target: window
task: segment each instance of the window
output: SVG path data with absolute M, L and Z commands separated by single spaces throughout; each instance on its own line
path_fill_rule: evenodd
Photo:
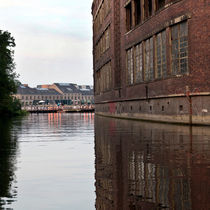
M 138 45 L 136 45 L 135 50 L 135 72 L 134 70 L 135 74 L 134 72 L 135 83 L 138 83 L 143 81 L 142 75 L 143 65 L 143 60 L 142 47 L 142 43 Z
M 134 80 L 134 70 L 133 66 L 134 68 L 133 63 L 133 48 L 132 48 L 128 50 L 127 53 L 127 83 L 130 84 L 128 85 L 133 84 Z
M 153 79 L 154 72 L 153 65 L 153 37 L 145 41 L 145 62 L 144 69 L 145 77 L 145 81 L 148 81 Z
M 139 0 L 134 0 L 135 10 L 135 25 L 138 25 L 141 21 L 141 1 Z
M 160 10 L 161 9 L 165 6 L 166 2 L 166 0 L 156 0 L 156 10 Z
M 152 15 L 152 0 L 144 0 L 144 19 L 146 19 L 150 16 Z
M 95 59 L 98 60 L 104 52 L 110 48 L 110 27 L 108 27 L 103 34 L 99 40 L 95 47 Z
M 95 93 L 98 95 L 103 92 L 111 89 L 112 85 L 112 77 L 111 62 L 109 62 L 106 64 L 100 69 L 96 72 L 95 89 Z M 88 99 L 88 96 L 87 97 Z
M 105 32 L 105 50 L 109 49 L 110 45 L 110 27 L 108 27 L 108 28 Z
M 152 0 L 148 0 L 148 6 L 149 16 L 153 15 L 152 14 Z
M 172 27 L 171 28 L 171 43 L 172 49 L 171 47 L 172 63 L 172 74 L 175 75 L 180 74 L 184 74 L 188 72 L 188 25 L 186 20 L 185 22 L 176 25 Z
M 154 69 L 153 42 L 153 37 L 151 37 L 151 38 L 139 44 L 132 48 L 131 48 L 126 52 L 127 56 L 127 64 L 126 68 L 127 74 L 127 84 L 130 85 L 139 83 L 145 81 L 150 81 L 154 79 Z M 143 62 L 144 64 L 144 70 L 143 67 Z M 166 59 L 163 61 L 166 62 Z
M 98 13 L 94 21 L 94 30 L 97 34 L 97 32 L 100 28 L 106 17 L 107 16 L 110 9 L 110 0 L 106 0 L 104 1 L 103 1 L 98 11 Z
M 160 32 L 162 33 L 157 34 L 156 39 L 156 78 L 165 78 L 167 75 L 166 57 L 166 31 Z
M 131 30 L 132 26 L 132 10 L 131 3 L 129 3 L 126 7 L 126 25 L 127 31 Z

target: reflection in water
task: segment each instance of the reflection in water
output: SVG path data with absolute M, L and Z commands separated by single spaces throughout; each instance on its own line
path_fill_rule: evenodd
M 0 119 L 0 209 L 4 208 L 2 207 L 12 203 L 16 197 L 17 194 L 15 182 L 15 175 L 14 173 L 16 169 L 16 157 L 18 145 L 17 144 L 17 138 L 15 134 L 11 135 L 11 130 L 14 122 L 8 121 L 10 120 Z
M 0 122 L 0 209 L 29 210 L 66 210 L 70 209 L 75 210 L 90 210 L 94 209 L 95 194 L 94 189 L 94 114 L 78 114 L 54 113 L 52 114 L 32 114 L 14 122 Z
M 132 121 L 112 119 L 100 117 L 96 117 L 95 122 L 95 129 L 96 179 L 96 210 L 118 209 L 121 210 L 127 209 L 136 210 L 170 209 L 185 210 L 208 210 L 210 207 L 210 131 L 208 127 L 192 127 L 147 123 Z

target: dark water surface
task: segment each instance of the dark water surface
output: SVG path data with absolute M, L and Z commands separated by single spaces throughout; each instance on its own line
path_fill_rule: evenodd
M 30 115 L 23 119 L 10 121 L 0 120 L 0 209 L 29 210 L 116 210 L 151 210 L 165 209 L 190 210 L 210 210 L 210 127 L 194 127 L 159 124 L 122 120 L 100 117 L 89 114 L 42 114 L 40 115 Z M 94 130 L 94 117 L 95 119 L 95 133 Z
M 159 124 L 147 123 L 132 121 L 96 117 L 95 123 L 96 165 L 96 205 L 97 209 L 138 210 L 156 210 L 160 209 L 193 210 L 210 210 L 210 127 L 194 127 Z

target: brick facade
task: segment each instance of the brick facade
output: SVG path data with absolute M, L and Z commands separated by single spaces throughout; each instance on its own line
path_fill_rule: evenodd
M 94 30 L 93 39 L 93 55 L 95 46 L 108 25 L 111 27 L 111 34 L 110 47 L 100 58 L 96 63 L 94 58 L 94 82 L 97 83 L 95 75 L 105 63 L 111 60 L 112 72 L 112 86 L 109 91 L 105 91 L 95 95 L 95 101 L 101 113 L 101 104 L 108 102 L 111 103 L 122 103 L 126 106 L 125 101 L 142 100 L 153 100 L 160 97 L 168 98 L 181 96 L 184 97 L 188 94 L 191 97 L 199 95 L 210 95 L 210 75 L 209 71 L 210 57 L 210 37 L 210 20 L 209 22 L 210 5 L 208 1 L 204 0 L 170 0 L 160 1 L 154 0 L 150 1 L 152 4 L 149 18 L 145 18 L 146 10 L 141 11 L 140 17 L 141 21 L 135 25 L 133 4 L 134 0 L 128 1 L 126 0 L 110 1 L 110 10 L 104 19 L 98 30 Z M 154 68 L 152 73 L 154 77 L 151 81 L 143 81 L 137 84 L 127 84 L 128 77 L 126 51 L 140 43 L 143 43 L 143 49 L 145 49 L 145 43 L 149 38 L 153 38 L 153 44 L 152 48 L 153 54 L 153 62 Z M 187 73 L 174 75 L 172 72 L 172 46 L 171 39 L 172 27 L 182 23 L 186 21 L 188 29 L 187 40 L 188 44 Z M 163 78 L 156 78 L 156 74 L 157 68 L 156 64 L 157 60 L 156 47 L 155 43 L 159 32 L 164 30 L 166 34 L 166 66 L 167 76 Z M 209 112 L 208 108 L 204 105 L 210 100 L 210 96 L 200 100 L 204 103 L 192 106 L 194 115 L 202 115 L 202 110 L 205 109 Z M 105 1 L 94 0 L 92 8 L 93 20 L 93 30 L 94 28 L 94 21 L 100 8 L 100 4 Z M 126 8 L 131 3 L 132 15 L 131 28 L 127 31 L 126 24 L 127 19 L 126 16 Z M 147 0 L 139 0 L 141 4 L 141 9 L 146 8 Z M 157 10 L 157 2 L 165 2 L 164 6 Z M 146 68 L 145 55 L 143 55 L 143 72 Z M 177 108 L 171 115 L 177 115 Z M 183 104 L 178 103 L 178 107 Z M 186 111 L 186 116 L 190 111 Z M 145 71 L 142 76 L 145 77 Z M 195 97 L 194 101 L 198 100 Z

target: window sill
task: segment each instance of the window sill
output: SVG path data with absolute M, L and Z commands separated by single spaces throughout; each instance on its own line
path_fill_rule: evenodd
M 127 87 L 133 87 L 139 85 L 149 84 L 152 83 L 160 81 L 159 82 L 166 80 L 175 78 L 179 78 L 191 75 L 188 73 L 185 74 L 171 75 L 168 76 L 164 78 L 156 78 L 153 80 L 147 81 L 143 81 L 139 83 L 130 84 L 128 85 L 127 83 Z

